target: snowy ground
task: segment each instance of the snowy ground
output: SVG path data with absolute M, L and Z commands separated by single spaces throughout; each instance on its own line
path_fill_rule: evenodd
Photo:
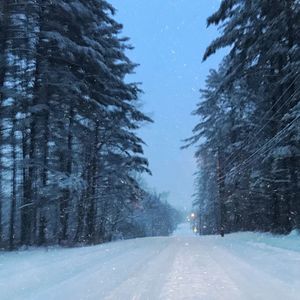
M 0 253 L 0 300 L 74 300 L 85 299 L 100 300 L 137 300 L 176 299 L 231 300 L 240 299 L 281 300 L 300 300 L 300 236 L 292 235 L 284 238 L 274 237 L 265 234 L 243 233 L 228 235 L 223 238 L 216 236 L 200 237 L 194 236 L 184 224 L 173 237 L 148 238 L 116 242 L 99 246 L 74 249 L 60 249 L 38 250 L 10 253 Z

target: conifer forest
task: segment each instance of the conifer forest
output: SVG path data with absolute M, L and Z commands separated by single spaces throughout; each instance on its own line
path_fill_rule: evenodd
M 154 122 L 141 108 L 142 85 L 129 81 L 127 76 L 134 73 L 138 65 L 127 56 L 133 48 L 128 38 L 123 36 L 122 25 L 115 20 L 115 9 L 108 1 L 20 0 L 9 0 L 0 2 L 0 211 L 0 244 L 2 248 L 13 249 L 23 246 L 56 244 L 67 245 L 102 243 L 116 238 L 168 234 L 173 231 L 181 215 L 157 194 L 146 190 L 140 174 L 151 173 L 144 151 L 145 143 L 137 131 L 143 126 Z M 197 169 L 195 184 L 194 207 L 197 212 L 199 232 L 205 234 L 218 233 L 221 227 L 227 232 L 244 231 L 263 231 L 286 234 L 300 227 L 300 190 L 299 186 L 300 152 L 299 142 L 300 50 L 300 5 L 298 0 L 272 1 L 224 0 L 206 22 L 209 27 L 218 27 L 220 35 L 208 45 L 202 60 L 207 60 L 222 48 L 228 50 L 218 69 L 211 70 L 200 92 L 200 101 L 193 113 L 198 121 L 190 138 L 186 139 L 183 147 L 195 146 Z
M 269 1 L 223 0 L 217 11 L 207 19 L 207 25 L 220 27 L 220 35 L 208 46 L 203 58 L 204 62 L 221 48 L 229 49 L 218 69 L 211 70 L 206 81 L 206 85 L 201 91 L 201 100 L 194 111 L 199 121 L 193 131 L 192 137 L 186 140 L 186 145 L 196 144 L 196 154 L 198 169 L 195 182 L 196 188 L 194 204 L 199 212 L 201 233 L 217 233 L 222 226 L 226 232 L 245 231 L 263 231 L 286 234 L 295 229 L 300 229 L 300 67 L 300 4 L 298 0 Z
M 132 237 L 148 235 L 169 234 L 174 228 L 178 213 L 156 195 L 147 193 L 140 184 L 139 173 L 150 172 L 147 159 L 143 155 L 143 142 L 136 131 L 144 124 L 153 121 L 139 110 L 139 96 L 141 92 L 139 84 L 125 81 L 126 75 L 133 73 L 136 66 L 124 53 L 132 47 L 128 39 L 119 34 L 123 26 L 113 19 L 115 10 L 108 2 L 95 0 L 88 1 L 38 0 L 6 0 L 0 2 L 0 139 L 0 246 L 10 249 L 22 246 L 58 244 L 67 245 L 103 243 L 119 236 Z

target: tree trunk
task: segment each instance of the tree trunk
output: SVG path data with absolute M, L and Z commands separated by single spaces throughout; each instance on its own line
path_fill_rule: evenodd
M 6 50 L 7 46 L 8 32 L 7 28 L 9 23 L 10 16 L 9 15 L 9 1 L 3 1 L 0 5 L 0 12 L 2 12 L 3 19 L 0 25 L 1 26 L 0 31 L 1 29 L 0 36 L 0 147 L 2 147 L 3 140 L 2 138 L 3 130 L 1 114 L 3 101 L 4 101 L 4 92 L 3 90 L 6 73 L 7 66 L 6 57 Z M 0 246 L 2 241 L 3 236 L 2 217 L 2 208 L 3 198 L 2 181 L 3 178 L 2 173 L 2 152 L 0 148 Z
M 89 205 L 87 221 L 88 229 L 88 235 L 89 243 L 93 243 L 95 240 L 95 228 L 96 224 L 95 220 L 96 216 L 96 205 L 95 201 L 96 193 L 96 181 L 97 163 L 98 141 L 98 137 L 99 123 L 100 122 L 96 121 L 95 130 L 95 137 L 92 152 L 93 158 L 91 163 L 90 182 L 89 180 L 91 187 L 90 185 L 89 192 L 90 190 L 89 199 Z
M 16 150 L 15 131 L 14 133 L 15 127 L 15 118 L 14 116 L 13 123 L 12 132 L 11 136 L 13 145 L 12 154 L 13 167 L 12 174 L 12 184 L 11 205 L 10 214 L 9 235 L 9 246 L 10 250 L 14 250 L 15 227 L 16 202 L 17 180 L 17 169 L 16 154 Z
M 68 232 L 69 210 L 69 204 L 71 200 L 70 186 L 69 188 L 68 186 L 63 192 L 63 196 L 60 203 L 60 224 L 61 228 L 60 235 L 60 239 L 59 237 L 60 242 L 64 242 L 68 240 Z M 71 176 L 72 174 L 72 168 L 73 134 L 74 112 L 72 105 L 71 105 L 69 113 L 69 122 L 67 142 L 67 152 L 66 161 L 61 162 L 63 166 L 63 171 L 68 175 L 66 176 Z M 62 157 L 64 156 L 63 154 Z

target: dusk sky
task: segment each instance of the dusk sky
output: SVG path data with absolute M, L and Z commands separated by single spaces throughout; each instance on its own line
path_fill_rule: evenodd
M 194 149 L 179 150 L 183 144 L 182 140 L 190 136 L 197 120 L 191 114 L 200 98 L 199 89 L 204 87 L 206 77 L 210 69 L 217 67 L 223 55 L 221 51 L 202 64 L 202 56 L 207 46 L 218 35 L 217 28 L 206 28 L 206 20 L 218 7 L 220 0 L 111 0 L 117 11 L 116 19 L 124 25 L 123 34 L 131 38 L 131 44 L 136 48 L 129 53 L 129 57 L 135 62 L 140 64 L 131 80 L 141 82 L 144 93 L 141 97 L 143 105 L 143 111 L 154 119 L 154 124 L 148 125 L 141 130 L 140 134 L 147 144 L 145 148 L 145 154 L 149 160 L 153 176 L 146 176 L 147 184 L 158 192 L 170 192 L 169 201 L 178 208 L 191 207 L 194 181 L 195 163 L 193 155 Z

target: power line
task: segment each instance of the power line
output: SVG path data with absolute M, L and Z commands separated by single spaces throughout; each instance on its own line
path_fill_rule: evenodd
M 293 126 L 292 125 L 300 118 L 299 116 L 289 123 L 280 131 L 272 138 L 269 140 L 252 154 L 245 160 L 242 162 L 227 174 L 222 176 L 219 179 L 218 177 L 217 183 L 219 183 L 227 176 L 234 172 L 238 169 L 244 165 L 245 165 L 245 168 L 250 162 L 255 161 L 251 159 L 256 156 L 259 152 L 263 150 L 265 152 L 261 153 L 262 155 L 264 154 L 271 149 L 269 144 L 276 140 L 278 138 L 283 134 L 289 129 Z M 282 136 L 275 144 L 271 144 L 271 146 L 277 145 L 282 139 L 283 138 Z
M 295 95 L 298 91 L 297 89 L 292 95 L 292 96 L 285 101 L 278 109 L 275 113 L 271 115 L 269 120 L 260 128 L 258 132 L 256 132 L 254 136 L 250 137 L 251 133 L 252 132 L 249 132 L 245 140 L 240 148 L 230 155 L 225 164 L 224 170 L 225 169 L 236 159 L 236 158 L 232 160 L 230 159 L 234 156 L 235 158 L 245 147 L 245 146 L 249 145 L 252 140 L 259 135 L 262 131 L 272 120 L 271 118 L 277 115 L 287 102 L 291 101 Z M 282 95 L 279 98 L 272 106 L 264 115 L 262 119 L 263 120 L 267 117 L 268 113 L 275 107 L 293 85 L 296 81 L 300 75 L 300 74 L 298 74 L 288 88 L 286 88 Z
M 265 154 L 267 151 L 271 149 L 272 148 L 268 148 L 268 144 L 272 143 L 274 141 L 287 131 L 287 130 L 291 128 L 294 122 L 296 122 L 299 117 L 298 117 L 293 120 L 293 121 L 288 124 L 280 131 L 271 139 L 267 142 L 259 149 L 252 154 L 244 163 L 246 163 L 251 162 L 251 158 L 253 157 L 263 149 L 261 148 L 263 148 L 267 147 L 263 153 L 260 154 Z M 273 146 L 278 144 L 284 137 L 284 136 L 278 140 Z M 271 145 L 272 147 L 272 144 Z

